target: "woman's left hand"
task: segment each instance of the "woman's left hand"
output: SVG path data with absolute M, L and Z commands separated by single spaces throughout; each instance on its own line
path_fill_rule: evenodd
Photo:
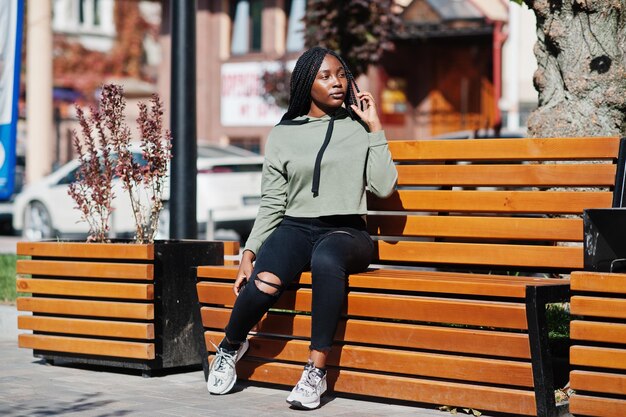
M 362 91 L 356 94 L 357 100 L 361 102 L 363 106 L 363 110 L 362 111 L 358 105 L 351 105 L 352 110 L 355 112 L 368 127 L 370 132 L 374 132 L 382 130 L 382 125 L 378 116 L 375 103 L 373 97 L 370 92 Z

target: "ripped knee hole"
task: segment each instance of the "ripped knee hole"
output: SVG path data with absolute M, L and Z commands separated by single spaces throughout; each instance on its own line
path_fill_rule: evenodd
M 256 286 L 260 291 L 269 295 L 275 295 L 279 293 L 282 288 L 282 284 L 279 278 L 275 275 L 267 273 L 261 273 L 261 274 L 257 274 L 254 281 Z M 262 278 L 259 276 L 262 274 Z

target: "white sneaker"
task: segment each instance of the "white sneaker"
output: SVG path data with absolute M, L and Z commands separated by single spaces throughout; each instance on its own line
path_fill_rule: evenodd
M 326 373 L 319 369 L 314 367 L 312 363 L 307 363 L 304 368 L 304 370 L 300 380 L 296 385 L 287 399 L 287 402 L 296 408 L 308 410 L 317 408 L 320 404 L 320 397 L 327 389 Z
M 210 365 L 210 369 L 207 384 L 208 391 L 212 394 L 225 394 L 231 391 L 235 384 L 237 379 L 235 365 L 247 351 L 249 346 L 248 339 L 242 343 L 237 351 L 230 352 L 218 347 L 214 358 Z

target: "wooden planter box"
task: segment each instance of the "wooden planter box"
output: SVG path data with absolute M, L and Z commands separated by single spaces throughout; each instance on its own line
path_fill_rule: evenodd
M 17 298 L 18 311 L 31 311 L 32 315 L 18 316 L 18 329 L 32 330 L 33 334 L 20 334 L 17 339 L 20 347 L 33 349 L 35 356 L 53 362 L 57 360 L 141 370 L 144 376 L 150 376 L 152 371 L 201 365 L 204 353 L 194 331 L 195 285 L 195 266 L 223 264 L 223 243 L 187 240 L 179 241 L 162 241 L 151 244 L 114 243 L 104 244 L 77 242 L 18 242 L 16 254 L 30 256 L 30 260 L 17 260 L 17 290 L 33 296 Z

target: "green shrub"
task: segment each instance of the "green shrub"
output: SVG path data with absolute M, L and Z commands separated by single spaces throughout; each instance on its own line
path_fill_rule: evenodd
M 569 308 L 569 303 L 558 303 L 556 304 L 548 304 L 546 311 L 546 315 L 549 333 L 549 339 L 569 339 L 570 331 L 569 333 L 570 320 L 571 320 Z
M 0 302 L 14 302 L 17 296 L 16 287 L 16 264 L 17 256 L 10 254 L 0 254 Z

